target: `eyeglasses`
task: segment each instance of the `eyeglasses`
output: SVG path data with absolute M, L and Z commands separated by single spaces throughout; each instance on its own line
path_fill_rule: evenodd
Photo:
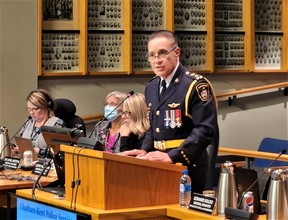
M 30 111 L 34 112 L 40 109 L 38 108 L 40 107 L 34 108 L 30 108 L 26 107 L 26 109 L 28 112 L 32 112 Z
M 105 106 L 108 106 L 115 107 L 119 104 L 114 102 L 108 103 L 106 102 L 102 104 Z
M 175 47 L 171 49 L 168 51 L 163 49 L 159 50 L 157 54 L 158 54 L 157 56 L 153 55 L 153 53 L 152 52 L 148 52 L 146 56 L 148 60 L 148 61 L 153 62 L 156 58 L 157 57 L 159 59 L 163 59 L 167 58 L 167 57 L 171 51 L 174 51 L 177 47 L 176 45 Z
M 126 117 L 130 117 L 131 116 L 131 112 L 127 111 L 124 111 L 120 113 L 123 117 L 123 115 Z

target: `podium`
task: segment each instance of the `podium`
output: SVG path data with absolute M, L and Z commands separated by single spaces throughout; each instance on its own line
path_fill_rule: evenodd
M 169 164 L 144 160 L 138 158 L 122 156 L 89 149 L 61 145 L 60 149 L 65 154 L 65 184 L 66 200 L 75 202 L 73 197 L 76 193 L 76 188 L 74 188 L 72 193 L 71 183 L 74 176 L 74 180 L 79 178 L 82 183 L 78 186 L 76 203 L 79 204 L 105 210 L 151 206 L 173 204 L 178 203 L 179 199 L 179 181 L 182 170 L 187 168 L 184 166 L 180 166 L 173 164 Z

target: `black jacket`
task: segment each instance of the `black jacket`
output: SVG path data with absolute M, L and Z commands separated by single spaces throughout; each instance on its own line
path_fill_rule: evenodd
M 154 147 L 154 141 L 184 139 L 184 141 L 179 147 L 165 150 L 174 163 L 181 162 L 183 165 L 190 166 L 194 164 L 205 163 L 205 157 L 206 152 L 205 150 L 213 138 L 215 133 L 218 128 L 217 121 L 217 103 L 212 86 L 209 81 L 199 74 L 191 73 L 180 63 L 180 64 L 172 80 L 163 97 L 159 101 L 159 91 L 160 77 L 154 77 L 148 84 L 145 90 L 145 95 L 147 103 L 150 109 L 149 115 L 151 126 L 145 137 L 141 148 L 147 152 L 156 150 Z M 171 114 L 174 115 L 174 125 L 169 119 Z M 179 113 L 182 117 L 179 119 Z

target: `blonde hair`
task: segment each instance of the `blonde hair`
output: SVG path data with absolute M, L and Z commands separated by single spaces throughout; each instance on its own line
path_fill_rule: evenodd
M 136 94 L 130 96 L 129 98 L 124 101 L 123 106 L 126 110 L 127 111 L 131 113 L 131 122 L 129 126 L 131 130 L 134 134 L 138 135 L 138 139 L 144 136 L 148 130 L 150 126 L 149 120 L 148 117 L 148 113 L 147 104 L 145 100 L 145 96 L 141 93 L 134 93 Z
M 56 108 L 56 105 L 52 97 L 49 92 L 43 89 L 37 89 L 29 93 L 26 99 L 26 102 L 29 102 L 35 106 L 39 108 L 46 109 L 48 112 L 48 116 L 49 118 L 53 116 L 54 116 L 54 112 Z

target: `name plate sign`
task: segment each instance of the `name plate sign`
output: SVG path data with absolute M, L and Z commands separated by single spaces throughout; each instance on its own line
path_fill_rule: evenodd
M 212 214 L 216 204 L 217 200 L 215 197 L 206 196 L 201 194 L 195 193 L 192 196 L 191 203 L 189 207 L 191 209 L 202 212 L 210 214 Z
M 45 160 L 44 162 L 37 162 L 34 167 L 32 171 L 33 174 L 40 175 L 42 173 L 43 173 L 42 176 L 47 176 L 51 167 L 49 160 L 47 163 Z M 52 159 L 48 159 L 50 160 Z
M 17 169 L 19 164 L 21 160 L 20 158 L 8 157 L 7 155 L 4 159 L 4 163 L 3 165 L 5 169 L 10 169 L 15 170 Z

